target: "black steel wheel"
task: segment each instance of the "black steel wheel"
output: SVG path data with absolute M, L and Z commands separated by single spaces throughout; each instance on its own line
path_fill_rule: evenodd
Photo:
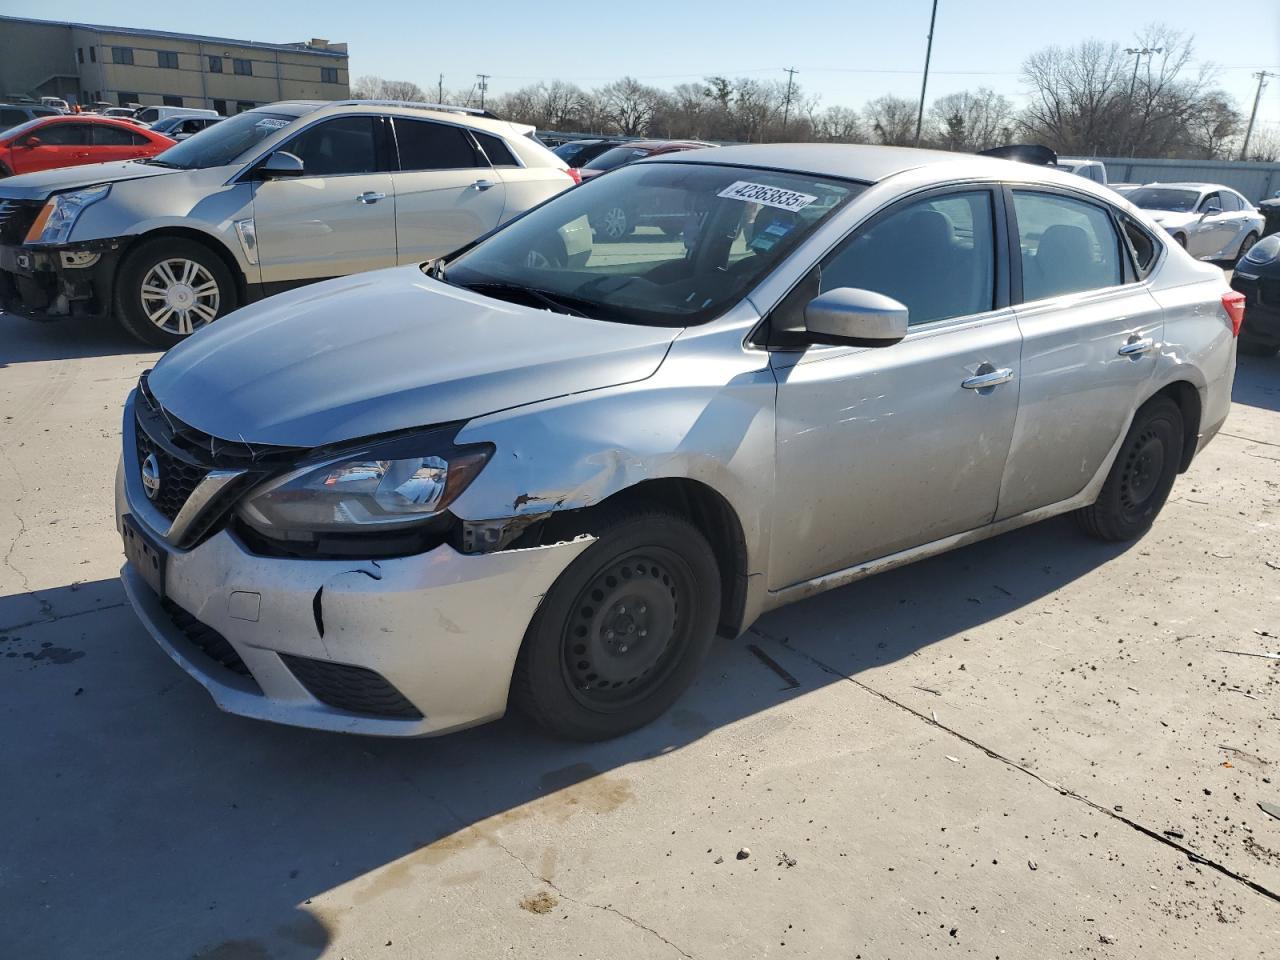
M 513 681 L 513 702 L 545 728 L 561 736 L 583 740 L 607 739 L 640 727 L 663 713 L 691 682 L 713 638 L 719 614 L 720 580 L 715 556 L 702 534 L 683 517 L 654 508 L 634 508 L 606 512 L 590 520 L 588 531 L 597 539 L 566 568 L 546 595 L 526 634 Z
M 1180 466 L 1183 450 L 1183 422 L 1179 406 L 1169 397 L 1158 395 L 1138 410 L 1096 502 L 1076 512 L 1075 516 L 1081 527 L 1092 536 L 1106 541 L 1126 541 L 1139 537 L 1149 529 L 1168 497 Z

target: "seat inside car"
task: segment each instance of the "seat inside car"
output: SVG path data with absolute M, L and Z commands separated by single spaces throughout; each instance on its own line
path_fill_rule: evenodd
M 1034 267 L 1024 273 L 1024 299 L 1035 300 L 1050 297 L 1066 291 L 1081 289 L 1081 277 L 1088 277 L 1095 272 L 1095 260 L 1089 236 L 1083 228 L 1068 224 L 1055 224 L 1048 227 L 1042 235 L 1031 263 Z

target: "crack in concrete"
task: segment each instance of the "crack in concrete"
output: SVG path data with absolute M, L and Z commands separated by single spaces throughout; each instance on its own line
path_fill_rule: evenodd
M 100 606 L 85 610 L 34 619 L 19 623 L 8 625 L 0 625 L 0 632 L 15 631 L 26 627 L 46 625 L 60 621 L 124 607 L 128 605 L 128 601 L 120 601 L 115 603 Z
M 825 672 L 849 682 L 860 689 L 908 713 L 927 724 L 941 730 L 992 758 L 1022 773 L 1063 796 L 1078 801 L 1150 838 L 1187 856 L 1192 862 L 1206 866 L 1272 900 L 1280 903 L 1280 894 L 1234 871 L 1225 865 L 1209 859 L 1171 838 L 1152 830 L 1114 810 L 1096 802 L 1068 787 L 1051 780 L 982 744 L 970 737 L 838 670 L 809 653 L 794 646 L 787 640 L 775 637 L 754 626 L 749 631 L 782 646 L 807 660 Z
M 1230 433 L 1224 431 L 1220 431 L 1220 435 L 1229 437 L 1247 442 L 1276 447 L 1280 447 L 1280 443 L 1272 442 Z

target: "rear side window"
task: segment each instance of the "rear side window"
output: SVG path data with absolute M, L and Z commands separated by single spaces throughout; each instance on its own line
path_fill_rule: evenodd
M 92 143 L 92 131 L 90 125 L 79 123 L 63 123 L 59 124 L 50 124 L 33 132 L 44 145 L 69 146 L 86 146 Z
M 900 205 L 845 242 L 821 265 L 821 291 L 849 286 L 886 294 L 907 306 L 909 325 L 986 312 L 993 309 L 995 289 L 994 238 L 991 193 L 984 189 L 922 199 Z M 760 221 L 771 216 L 767 207 L 756 214 L 755 231 L 771 229 Z
M 516 159 L 507 145 L 500 137 L 472 130 L 473 135 L 480 145 L 490 164 L 496 167 L 515 167 L 519 165 Z
M 1129 217 L 1121 216 L 1125 237 L 1130 247 L 1139 280 L 1147 276 L 1154 265 L 1159 249 L 1156 242 L 1148 232 Z
M 93 140 L 95 145 L 102 146 L 128 146 L 144 144 L 148 142 L 144 136 L 131 131 L 103 124 L 105 125 L 93 125 Z
M 394 124 L 402 171 L 422 171 L 475 168 L 489 165 L 477 152 L 466 132 L 457 127 L 439 123 L 395 117 Z
M 1119 239 L 1112 218 L 1106 210 L 1093 204 L 1060 195 L 1014 190 L 1014 203 L 1021 255 L 1024 302 L 1119 285 L 1122 281 Z
M 1244 209 L 1241 199 L 1238 195 L 1228 191 L 1223 191 L 1219 193 L 1222 203 L 1223 210 L 1227 212 L 1237 212 Z
M 330 176 L 376 172 L 378 168 L 376 142 L 376 124 L 379 118 L 372 116 L 348 116 L 321 122 L 309 128 L 291 141 L 283 149 L 298 156 L 304 163 L 304 176 Z

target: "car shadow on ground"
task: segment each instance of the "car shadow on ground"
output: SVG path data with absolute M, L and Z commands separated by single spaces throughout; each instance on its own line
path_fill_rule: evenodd
M 47 322 L 41 322 L 6 313 L 0 313 L 0 369 L 23 363 L 109 356 L 144 355 L 158 352 L 156 348 L 142 344 L 130 337 L 110 318 L 92 320 L 80 318 Z
M 1234 402 L 1272 411 L 1280 411 L 1280 357 L 1266 358 L 1239 354 L 1232 394 Z
M 15 956 L 189 956 L 231 958 L 315 958 L 341 925 L 341 916 L 321 915 L 308 899 L 352 882 L 372 896 L 384 878 L 364 879 L 371 872 L 406 857 L 414 869 L 391 871 L 403 883 L 423 883 L 425 895 L 450 878 L 449 851 L 491 839 L 509 818 L 536 817 L 567 804 L 625 801 L 625 785 L 668 752 L 866 670 L 907 657 L 1038 600 L 1118 556 L 1125 548 L 1084 539 L 1061 517 L 870 579 L 774 612 L 740 638 L 718 642 L 695 685 L 666 716 L 641 731 L 605 744 L 577 744 L 548 739 L 518 716 L 435 740 L 374 740 L 271 726 L 225 715 L 145 636 L 114 579 L 38 592 L 45 618 L 65 618 L 0 630 L 0 684 L 9 692 L 0 707 L 8 735 L 0 740 L 0 768 L 23 774 L 0 778 L 0 798 L 10 823 L 26 826 L 0 842 L 0 919 Z M 814 668 L 808 657 L 842 666 L 838 675 Z M 7 609 L 30 609 L 29 597 L 14 595 Z

